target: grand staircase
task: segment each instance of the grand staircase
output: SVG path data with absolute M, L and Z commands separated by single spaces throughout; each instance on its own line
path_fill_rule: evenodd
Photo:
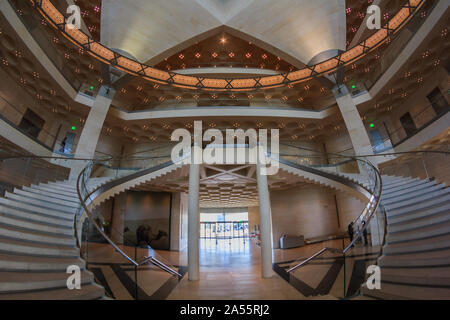
M 12 193 L 6 192 L 5 197 L 0 197 L 0 299 L 99 299 L 104 298 L 104 288 L 96 284 L 92 273 L 86 270 L 85 263 L 80 257 L 79 250 L 76 246 L 76 241 L 73 228 L 74 222 L 74 216 L 79 206 L 79 200 L 74 182 L 65 181 L 63 182 L 53 182 L 14 189 Z M 70 274 L 66 273 L 69 265 L 78 265 L 81 270 L 81 289 L 68 290 L 66 283 Z M 94 178 L 89 181 L 91 188 L 106 183 L 107 178 Z
M 382 204 L 386 210 L 387 220 L 387 228 L 386 241 L 377 264 L 381 267 L 381 289 L 370 290 L 363 285 L 362 292 L 364 296 L 379 299 L 450 299 L 450 188 L 429 179 L 425 180 L 387 176 L 383 176 L 383 183 Z
M 85 263 L 80 257 L 73 230 L 74 216 L 80 206 L 74 182 L 64 181 L 22 187 L 6 193 L 0 200 L 0 299 L 104 299 L 104 289 L 96 284 L 92 273 L 86 270 Z M 378 263 L 382 271 L 381 277 L 382 285 L 381 290 L 370 290 L 365 287 L 362 288 L 363 297 L 379 299 L 421 299 L 450 298 L 450 189 L 432 180 L 425 180 L 387 176 L 383 176 L 382 204 L 386 211 L 388 225 L 385 245 Z M 171 172 L 184 169 L 182 164 L 169 164 L 155 167 L 108 183 L 109 178 L 89 178 L 90 190 L 101 185 L 107 187 L 104 192 L 93 199 L 92 205 L 98 205 L 114 195 Z M 279 168 L 310 180 L 352 194 L 360 193 L 360 190 L 350 192 L 355 187 L 345 183 L 342 178 L 351 182 L 350 177 L 335 177 L 305 170 L 300 167 L 282 163 Z M 69 275 L 66 271 L 69 265 L 78 265 L 82 271 L 81 290 L 67 290 L 66 282 Z M 362 200 L 368 195 L 360 194 Z

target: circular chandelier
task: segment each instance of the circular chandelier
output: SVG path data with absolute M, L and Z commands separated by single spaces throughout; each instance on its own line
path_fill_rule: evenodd
M 406 24 L 418 11 L 426 0 L 408 0 L 392 19 L 379 30 L 370 37 L 344 52 L 323 62 L 308 66 L 296 71 L 288 72 L 277 75 L 242 78 L 218 78 L 183 75 L 173 72 L 157 69 L 135 60 L 126 57 L 101 44 L 79 29 L 69 27 L 64 16 L 53 4 L 51 0 L 30 0 L 35 7 L 51 26 L 57 29 L 70 41 L 75 45 L 84 50 L 97 59 L 129 74 L 160 84 L 195 90 L 224 91 L 249 91 L 259 89 L 270 89 L 295 84 L 306 81 L 318 76 L 334 72 L 342 67 L 357 61 L 390 39 L 391 36 L 401 30 Z

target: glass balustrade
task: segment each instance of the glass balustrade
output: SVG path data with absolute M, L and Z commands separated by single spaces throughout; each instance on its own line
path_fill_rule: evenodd
M 76 186 L 79 197 L 82 201 L 74 220 L 74 228 L 82 258 L 86 260 L 88 268 L 94 272 L 104 264 L 121 265 L 120 274 L 132 288 L 128 288 L 134 299 L 149 299 L 156 294 L 163 283 L 172 282 L 174 286 L 186 271 L 184 258 L 167 250 L 157 250 L 152 247 L 152 241 L 158 237 L 156 230 L 142 230 L 139 233 L 125 229 L 123 225 L 112 223 L 110 214 L 104 208 L 106 197 L 101 202 L 97 200 L 107 193 L 109 198 L 116 196 L 122 191 L 134 188 L 133 183 L 120 188 L 120 185 L 164 169 L 172 165 L 170 150 L 172 146 L 168 144 L 120 157 L 106 157 L 90 160 L 79 176 Z M 291 283 L 302 283 L 310 271 L 324 263 L 331 264 L 340 270 L 337 278 L 327 293 L 340 298 L 349 298 L 359 293 L 359 289 L 368 277 L 366 270 L 369 265 L 376 264 L 377 258 L 381 254 L 386 232 L 386 215 L 380 200 L 382 189 L 380 170 L 385 174 L 391 174 L 407 166 L 404 162 L 417 161 L 422 165 L 422 170 L 412 164 L 419 178 L 432 178 L 446 183 L 446 177 L 439 174 L 435 159 L 422 160 L 429 157 L 438 157 L 445 162 L 449 153 L 448 149 L 442 150 L 399 153 L 394 163 L 380 169 L 372 165 L 370 158 L 335 154 L 325 154 L 306 148 L 282 144 L 280 147 L 279 164 L 323 178 L 365 195 L 366 199 L 364 208 L 352 222 L 353 237 L 349 239 L 347 232 L 335 239 L 332 245 L 320 247 L 310 255 L 298 257 L 286 267 L 286 275 Z M 9 154 L 0 159 L 0 181 L 4 193 L 22 187 L 67 179 L 74 161 L 87 161 L 86 159 L 33 157 L 21 155 L 13 156 Z M 209 237 L 218 230 L 205 225 L 203 237 Z M 238 226 L 238 230 L 243 229 L 242 236 L 248 237 L 244 229 Z M 274 161 L 274 154 L 267 154 Z M 320 295 L 320 290 L 312 293 Z M 407 173 L 400 175 L 415 176 Z M 56 165 L 54 161 L 59 161 L 60 165 Z M 358 277 L 352 276 L 356 272 Z

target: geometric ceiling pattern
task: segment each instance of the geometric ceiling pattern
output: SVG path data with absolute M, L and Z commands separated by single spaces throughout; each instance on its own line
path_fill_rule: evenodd
M 356 0 L 345 0 L 346 24 L 346 43 L 348 48 L 354 37 L 360 28 L 365 16 L 367 8 L 373 1 L 371 0 L 366 1 Z M 83 19 L 91 35 L 96 41 L 100 41 L 102 0 L 73 0 L 81 9 L 83 15 Z M 397 11 L 403 0 L 378 0 L 380 8 L 381 6 L 383 12 L 387 12 L 391 16 Z
M 241 207 L 258 206 L 258 194 L 256 177 L 255 173 L 256 169 L 256 165 L 202 165 L 200 168 L 200 188 L 199 195 L 201 208 L 208 208 Z M 135 187 L 134 190 L 145 191 L 155 191 L 188 192 L 188 183 L 189 167 L 185 166 L 170 173 L 164 175 L 144 184 Z M 280 190 L 289 189 L 295 187 L 303 187 L 310 186 L 312 182 L 303 178 L 280 169 L 276 175 L 267 176 L 268 180 L 269 190 Z
M 12 27 L 8 24 L 7 20 L 2 18 L 0 21 L 0 64 L 9 76 L 16 82 L 17 86 L 23 88 L 24 94 L 29 96 L 35 102 L 36 112 L 58 117 L 65 121 L 80 124 L 87 115 L 89 108 L 79 104 L 74 101 L 65 92 L 41 64 L 17 35 Z M 63 64 L 67 63 L 66 70 L 72 66 L 63 55 L 54 58 L 54 62 Z M 81 60 L 75 63 L 80 70 L 85 68 L 84 72 L 88 73 L 90 70 L 89 66 L 83 67 L 84 65 Z M 19 106 L 23 104 L 23 101 L 10 101 L 15 103 Z
M 279 75 L 263 76 L 235 79 L 202 77 L 178 74 L 157 69 L 147 64 L 142 64 L 126 53 L 121 54 L 122 47 L 118 47 L 115 51 L 100 43 L 96 42 L 87 34 L 81 30 L 72 28 L 66 24 L 64 14 L 55 7 L 50 0 L 45 0 L 32 3 L 50 25 L 57 28 L 81 50 L 86 50 L 98 59 L 131 75 L 139 76 L 154 83 L 165 84 L 187 89 L 225 91 L 247 91 L 282 87 L 307 81 L 314 77 L 330 73 L 359 60 L 382 44 L 391 42 L 393 36 L 399 32 L 404 26 L 420 9 L 426 0 L 409 0 L 396 15 L 370 37 L 352 48 L 333 57 L 300 70 Z M 327 24 L 332 25 L 336 19 L 336 15 L 344 14 L 344 10 L 335 10 L 323 16 L 317 15 L 317 11 L 323 13 L 323 6 L 329 8 L 329 4 L 321 3 L 317 4 L 304 0 L 301 6 L 294 5 L 292 9 L 299 8 L 299 14 L 304 14 L 303 9 L 307 12 L 313 10 L 302 20 L 307 22 L 305 29 L 309 30 L 309 24 L 317 24 L 316 28 L 306 33 L 305 44 L 314 50 L 324 45 L 325 41 L 318 41 L 315 33 L 321 30 Z M 294 24 L 298 23 L 298 19 L 291 16 L 291 12 L 285 14 L 278 23 L 283 28 L 277 28 L 278 32 L 286 28 L 294 19 Z M 182 22 L 187 16 L 181 12 L 181 17 L 174 28 L 178 29 L 178 24 L 186 24 L 186 29 L 202 27 L 192 21 Z M 264 8 L 259 11 L 255 8 L 249 13 L 257 13 L 244 18 L 243 24 L 247 25 L 249 20 L 259 18 L 265 14 Z M 341 22 L 334 29 L 334 34 L 330 29 L 329 34 L 340 35 L 339 28 L 345 29 L 345 23 Z M 137 39 L 131 43 L 141 43 L 145 38 L 138 38 L 143 26 L 139 26 L 136 31 Z M 124 14 L 120 10 L 122 17 L 110 22 L 109 27 L 119 24 Z M 153 11 L 148 9 L 144 16 L 151 18 Z M 273 18 L 263 26 L 266 27 L 278 19 Z M 261 44 L 263 35 L 253 38 Z M 282 48 L 283 46 L 278 45 L 271 48 L 281 48 L 282 52 L 288 52 Z M 132 29 L 132 25 L 128 24 L 124 30 Z M 272 37 L 277 32 L 271 31 L 268 36 Z M 316 55 L 327 50 L 317 50 Z M 168 28 L 162 34 L 171 33 Z M 246 29 L 241 26 L 239 29 L 242 35 L 241 30 Z M 327 18 L 326 23 L 320 18 Z M 155 11 L 160 9 L 156 4 Z M 285 32 L 284 37 L 290 38 Z M 107 14 L 109 20 L 112 14 Z M 184 46 L 189 41 L 183 41 Z M 121 30 L 112 34 L 117 35 Z M 282 3 L 289 7 L 287 2 Z M 162 45 L 168 42 L 163 40 Z M 340 48 L 335 46 L 334 51 Z M 260 0 L 257 5 L 262 5 Z M 146 19 L 144 24 L 149 23 Z M 202 35 L 208 33 L 203 31 Z M 327 33 L 323 31 L 320 35 Z M 162 14 L 166 14 L 163 9 Z M 165 20 L 163 24 L 168 24 Z
M 345 50 L 346 32 L 345 0 L 279 0 L 275 2 L 271 0 L 182 0 L 160 1 L 136 0 L 103 0 L 101 11 L 101 41 L 103 45 L 123 50 L 129 53 L 140 61 L 152 61 L 174 47 L 222 26 L 226 26 L 243 34 L 248 40 L 253 39 L 279 50 L 289 56 L 306 64 L 318 53 L 332 49 Z
M 198 93 L 162 85 L 156 86 L 137 77 L 132 77 L 118 89 L 112 105 L 131 111 L 150 110 L 154 108 L 194 106 L 246 106 L 250 105 L 263 106 L 282 106 L 302 109 L 319 110 L 335 105 L 335 101 L 328 87 L 317 79 L 290 87 L 243 93 L 226 93 L 220 92 Z M 66 121 L 78 121 L 83 122 L 89 109 L 71 100 L 53 79 L 47 74 L 13 31 L 8 29 L 7 21 L 2 19 L 3 32 L 0 38 L 0 55 L 3 62 L 1 66 L 36 99 L 42 107 L 62 117 L 68 117 Z M 445 21 L 435 27 L 425 42 L 387 86 L 372 100 L 358 107 L 362 116 L 365 121 L 388 113 L 401 104 L 405 97 L 411 94 L 424 81 L 433 75 L 434 69 L 447 63 L 449 54 L 449 39 L 447 26 Z M 244 117 L 204 119 L 204 127 L 272 128 L 280 128 L 280 137 L 286 141 L 320 141 L 329 136 L 346 132 L 341 116 L 334 116 L 321 120 L 269 118 L 249 119 Z M 79 82 L 87 82 L 97 88 L 102 83 L 101 67 L 98 61 L 85 52 L 79 50 L 52 28 L 40 20 L 36 10 L 30 10 L 29 2 L 13 0 L 13 4 L 29 11 L 28 19 L 36 18 L 36 23 L 43 23 L 37 29 L 43 31 L 42 38 L 48 38 L 50 47 L 54 50 L 54 60 L 64 66 L 64 71 Z M 102 133 L 136 144 L 157 141 L 167 141 L 172 129 L 181 127 L 191 128 L 194 119 L 181 119 L 126 121 L 108 116 Z M 390 45 L 385 44 L 353 65 L 346 66 L 346 82 L 369 83 L 378 77 L 380 71 L 374 67 L 381 63 L 377 60 L 389 55 Z M 180 59 L 190 63 L 197 60 L 195 56 L 196 51 L 202 44 L 201 60 L 208 55 L 209 48 L 222 48 L 234 50 L 234 41 L 243 41 L 239 37 L 225 34 L 228 40 L 225 45 L 220 43 L 220 33 L 199 43 L 173 54 L 170 58 L 175 68 L 181 67 Z M 266 67 L 276 69 L 277 56 L 267 51 L 267 59 L 262 59 L 263 52 L 259 51 L 251 59 L 258 57 L 254 62 L 259 63 L 263 60 L 270 60 Z M 238 58 L 242 60 L 247 59 L 243 50 L 231 58 L 227 49 L 228 55 L 221 53 L 226 63 Z M 178 57 L 178 52 L 188 52 L 183 60 Z M 93 16 L 94 8 L 88 14 L 84 14 L 84 18 Z M 419 16 L 426 18 L 426 6 Z M 293 66 L 286 61 L 281 60 L 285 67 Z M 254 50 L 263 50 L 254 44 Z M 405 74 L 411 75 L 402 80 Z M 161 67 L 167 62 L 162 60 Z

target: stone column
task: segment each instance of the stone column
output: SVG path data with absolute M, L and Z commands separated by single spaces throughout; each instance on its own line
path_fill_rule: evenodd
M 374 155 L 372 145 L 365 127 L 358 110 L 348 89 L 345 85 L 341 85 L 334 88 L 333 91 L 335 97 L 349 134 L 351 140 L 355 155 Z M 358 166 L 361 176 L 359 181 L 369 183 L 368 171 L 363 162 L 358 162 Z M 377 164 L 375 156 L 367 159 L 376 166 Z
M 199 193 L 200 171 L 200 164 L 196 163 L 191 159 L 189 175 L 188 214 L 188 279 L 191 281 L 195 281 L 199 280 L 199 228 L 200 224 L 199 213 Z
M 92 106 L 80 137 L 78 141 L 75 156 L 77 158 L 94 158 L 96 147 L 100 136 L 104 121 L 109 110 L 115 91 L 106 87 L 102 86 L 99 91 Z M 88 161 L 74 161 L 70 174 L 69 180 L 75 180 L 86 165 Z
M 114 206 L 112 211 L 111 234 L 110 238 L 114 243 L 119 244 L 124 244 L 124 235 L 125 219 L 126 211 L 127 193 L 123 192 L 114 198 Z
M 257 161 L 257 166 L 256 171 L 259 203 L 260 221 L 261 254 L 262 274 L 263 278 L 270 278 L 273 276 L 272 261 L 272 228 L 271 209 L 269 195 L 268 184 L 266 175 L 261 174 L 261 169 L 264 164 L 260 164 L 260 161 Z
M 351 139 L 355 154 L 362 155 L 371 155 L 373 154 L 371 142 L 363 122 L 356 106 L 350 93 L 345 85 L 343 85 L 334 88 L 333 91 L 338 105 Z

